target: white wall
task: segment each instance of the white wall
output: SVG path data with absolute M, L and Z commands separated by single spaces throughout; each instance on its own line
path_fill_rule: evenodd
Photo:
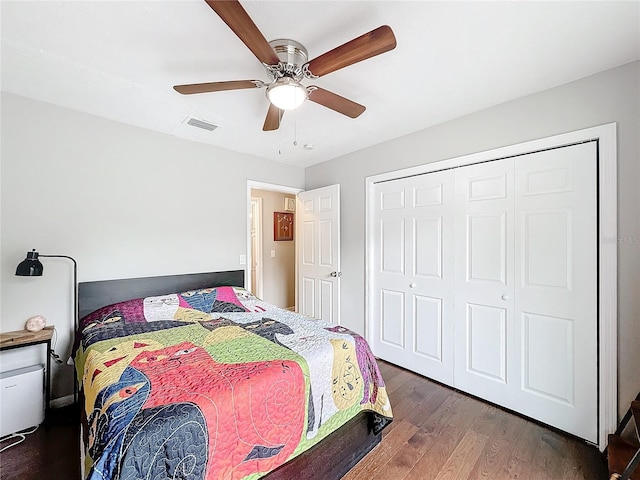
M 491 149 L 612 122 L 618 123 L 618 229 L 619 411 L 622 416 L 640 388 L 640 250 L 640 62 L 634 62 L 590 77 L 503 104 L 363 150 L 306 169 L 306 188 L 310 189 L 337 183 L 341 184 L 341 244 L 342 272 L 341 321 L 346 326 L 360 332 L 364 332 L 365 276 L 365 177 L 372 175 Z
M 0 267 L 1 291 L 0 330 L 5 331 L 22 329 L 27 318 L 36 314 L 43 314 L 59 331 L 56 351 L 68 356 L 72 317 L 71 262 L 57 259 L 42 259 L 46 273 L 41 277 L 15 277 L 15 268 L 29 249 L 36 248 L 40 253 L 70 255 L 77 260 L 79 281 L 240 269 L 239 256 L 246 253 L 246 187 L 248 179 L 300 188 L 304 185 L 304 173 L 302 169 L 122 124 L 3 92 L 1 99 L 1 234 Z M 2 353 L 0 369 L 5 370 L 45 360 L 37 348 Z M 54 370 L 53 399 L 71 393 L 72 375 L 70 367 L 63 366 Z

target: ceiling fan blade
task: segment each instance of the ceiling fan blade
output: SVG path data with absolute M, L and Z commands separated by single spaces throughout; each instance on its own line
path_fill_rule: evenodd
M 257 80 L 243 80 L 239 81 L 231 81 L 215 82 L 181 85 L 177 85 L 172 88 L 182 94 L 192 94 L 233 90 L 255 88 L 261 88 L 265 86 L 264 82 Z
M 270 103 L 269 108 L 263 127 L 263 131 L 271 131 L 279 129 L 280 124 L 284 111 Z
M 279 61 L 278 57 L 262 34 L 240 3 L 236 0 L 225 0 L 221 1 L 211 0 L 204 0 L 218 15 L 263 64 L 276 65 Z
M 314 86 L 312 92 L 311 90 L 307 99 L 324 106 L 344 115 L 355 118 L 362 114 L 366 109 L 366 107 L 341 96 L 321 88 Z
M 320 77 L 345 67 L 391 50 L 396 47 L 396 38 L 390 26 L 384 25 L 331 50 L 307 63 L 307 68 L 312 77 Z
M 221 92 L 228 90 L 241 90 L 244 88 L 261 88 L 265 86 L 264 82 L 261 80 L 233 80 L 229 82 L 192 83 L 185 85 L 175 85 L 173 88 L 175 91 L 184 95 L 190 95 L 194 93 Z

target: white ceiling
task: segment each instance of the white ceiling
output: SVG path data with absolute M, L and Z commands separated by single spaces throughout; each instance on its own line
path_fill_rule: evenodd
M 368 107 L 358 119 L 351 119 L 308 101 L 295 112 L 287 112 L 278 132 L 261 131 L 268 106 L 263 90 L 255 89 L 182 96 L 171 88 L 176 84 L 267 78 L 262 65 L 203 0 L 161 1 L 2 1 L 2 90 L 129 124 L 299 166 L 312 165 L 497 104 L 593 74 L 640 58 L 640 1 L 431 2 L 427 1 L 248 1 L 241 2 L 267 40 L 289 37 L 306 45 L 310 59 L 383 24 L 391 25 L 397 39 L 397 49 L 310 82 Z M 188 115 L 220 125 L 214 132 L 208 132 L 183 124 Z M 314 150 L 303 149 L 304 144 L 314 144 Z

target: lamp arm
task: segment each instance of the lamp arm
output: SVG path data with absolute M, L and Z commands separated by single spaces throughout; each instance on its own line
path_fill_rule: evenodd
M 77 268 L 77 263 L 75 259 L 69 256 L 63 255 L 49 255 L 39 254 L 38 257 L 53 258 L 64 258 L 73 261 L 73 280 L 74 288 L 73 286 L 74 322 L 74 328 L 71 337 L 72 342 L 73 342 L 78 329 L 78 318 L 79 314 L 78 295 Z M 77 404 L 78 398 L 78 382 L 76 374 L 74 372 L 74 404 Z
M 74 330 L 73 334 L 75 335 L 78 327 L 78 304 L 77 299 L 78 295 L 77 272 L 77 263 L 75 259 L 69 256 L 63 255 L 51 255 L 39 254 L 39 257 L 52 258 L 64 258 L 72 261 L 74 266 L 73 276 L 74 290 Z

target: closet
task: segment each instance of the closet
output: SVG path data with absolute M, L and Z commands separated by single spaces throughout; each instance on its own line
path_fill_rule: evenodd
M 376 356 L 595 443 L 597 439 L 598 404 L 597 387 L 598 324 L 597 311 L 597 142 L 587 142 L 446 170 L 375 183 L 373 191 L 372 260 L 371 344 Z

